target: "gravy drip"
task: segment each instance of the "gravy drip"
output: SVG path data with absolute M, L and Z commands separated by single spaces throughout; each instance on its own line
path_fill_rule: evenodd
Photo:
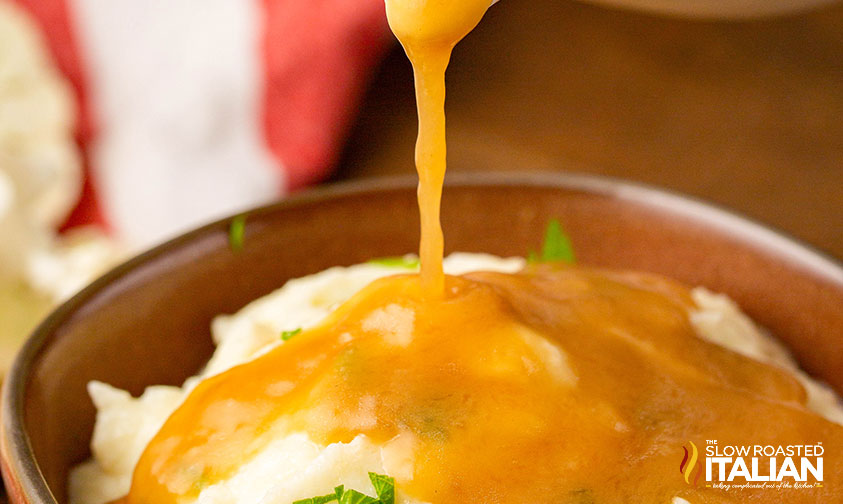
M 425 295 L 429 297 L 441 296 L 444 288 L 443 259 L 443 235 L 440 222 L 440 205 L 446 166 L 445 101 L 445 73 L 454 46 L 477 25 L 490 5 L 489 0 L 386 0 L 386 12 L 391 29 L 403 46 L 413 67 L 419 127 L 415 153 L 415 163 L 419 178 L 418 197 L 421 226 L 420 252 L 421 276 Z

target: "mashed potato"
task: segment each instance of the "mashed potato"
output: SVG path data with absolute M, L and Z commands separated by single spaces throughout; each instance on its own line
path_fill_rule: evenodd
M 128 493 L 134 468 L 144 449 L 168 417 L 182 402 L 199 381 L 250 360 L 284 342 L 277 336 L 281 333 L 314 326 L 337 307 L 375 279 L 402 271 L 401 266 L 368 263 L 344 268 L 333 268 L 314 275 L 290 281 L 281 289 L 250 304 L 234 315 L 216 317 L 211 330 L 218 348 L 204 370 L 198 375 L 187 380 L 183 387 L 151 386 L 138 398 L 100 382 L 92 382 L 88 389 L 98 412 L 92 443 L 93 458 L 74 469 L 70 477 L 70 504 L 101 504 L 121 497 Z M 284 504 L 323 493 L 340 483 L 371 495 L 373 491 L 367 475 L 369 471 L 395 476 L 412 475 L 413 454 L 400 437 L 380 446 L 361 434 L 350 442 L 320 446 L 301 432 L 274 441 L 230 478 L 202 489 L 197 502 L 204 504 L 233 504 L 238 502 Z M 843 408 L 834 392 L 801 372 L 785 349 L 764 334 L 726 297 L 698 288 L 692 292 L 698 308 L 689 316 L 700 337 L 752 358 L 791 370 L 807 388 L 810 408 L 832 421 L 843 425 Z M 515 272 L 525 266 L 522 258 L 503 259 L 481 254 L 453 254 L 445 260 L 445 271 L 453 275 L 480 270 Z M 396 501 L 403 504 L 418 503 L 398 490 Z M 688 502 L 675 497 L 674 504 Z

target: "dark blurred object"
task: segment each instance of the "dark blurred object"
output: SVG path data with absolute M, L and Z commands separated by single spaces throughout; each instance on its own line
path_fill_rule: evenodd
M 768 15 L 781 15 L 808 9 L 834 2 L 835 0 L 682 0 L 586 0 L 594 3 L 640 11 L 660 13 L 679 16 L 702 18 L 723 19 L 752 18 Z
M 449 168 L 452 172 L 487 170 L 560 171 L 573 165 L 579 171 L 612 175 L 668 187 L 724 205 L 779 228 L 843 259 L 843 5 L 787 17 L 735 22 L 681 20 L 606 9 L 584 4 L 554 0 L 505 0 L 491 9 L 476 31 L 457 47 L 448 75 Z M 411 172 L 416 126 L 411 70 L 399 46 L 394 49 L 374 79 L 346 150 L 338 179 Z

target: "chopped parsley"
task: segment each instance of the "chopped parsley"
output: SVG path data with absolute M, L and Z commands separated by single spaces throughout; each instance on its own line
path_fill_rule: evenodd
M 210 479 L 207 474 L 203 472 L 203 474 L 194 482 L 193 487 L 194 491 L 200 492 L 204 489 L 208 487 L 210 483 Z
M 298 334 L 302 331 L 302 328 L 295 328 L 297 329 L 287 331 L 283 331 L 281 334 L 281 338 L 283 341 L 287 341 Z
M 334 501 L 337 501 L 337 493 L 333 493 L 328 495 L 322 496 L 313 497 L 313 498 L 299 500 L 294 502 L 293 504 L 322 504 Z
M 369 477 L 376 492 L 378 499 L 381 504 L 394 504 L 394 499 L 395 495 L 394 488 L 394 479 L 391 477 L 370 472 Z
M 332 494 L 324 495 L 317 497 L 312 497 L 308 499 L 298 500 L 292 504 L 323 504 L 326 502 L 331 502 L 337 500 L 337 494 L 333 493 Z
M 592 491 L 589 489 L 578 489 L 573 491 L 569 493 L 570 498 L 568 502 L 572 504 L 595 504 L 595 498 Z
M 242 214 L 232 218 L 229 228 L 229 245 L 231 250 L 235 252 L 239 252 L 243 250 L 245 233 L 246 215 Z
M 344 491 L 342 486 L 336 489 L 336 495 L 337 495 L 339 504 L 380 504 L 381 500 L 368 496 L 360 492 L 353 490 Z
M 387 476 L 369 472 L 369 477 L 376 492 L 377 498 L 366 495 L 353 489 L 345 490 L 344 485 L 340 485 L 334 489 L 334 493 L 329 494 L 296 501 L 292 504 L 323 504 L 331 502 L 338 502 L 338 504 L 394 504 L 395 491 L 394 490 L 394 478 Z
M 370 259 L 367 263 L 381 266 L 399 268 L 414 269 L 418 267 L 420 263 L 419 258 L 412 255 L 407 255 L 403 256 L 396 256 Z
M 563 230 L 560 223 L 557 219 L 551 219 L 548 223 L 545 233 L 544 240 L 540 255 L 531 250 L 527 258 L 529 263 L 544 262 L 563 262 L 573 264 L 576 260 L 570 238 Z

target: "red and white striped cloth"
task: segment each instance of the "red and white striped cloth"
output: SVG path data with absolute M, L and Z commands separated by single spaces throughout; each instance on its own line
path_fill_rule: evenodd
M 270 200 L 324 178 L 332 167 L 371 69 L 390 40 L 382 0 L 13 0 L 31 14 L 39 24 L 58 67 L 73 86 L 78 105 L 77 138 L 84 154 L 86 179 L 82 199 L 66 226 L 99 223 L 131 246 L 144 246 L 210 219 Z

